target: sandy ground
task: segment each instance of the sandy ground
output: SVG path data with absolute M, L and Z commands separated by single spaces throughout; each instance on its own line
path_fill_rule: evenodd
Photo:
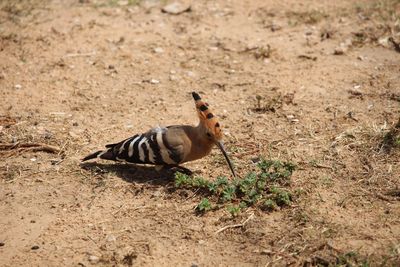
M 395 0 L 377 1 L 260 1 L 192 1 L 190 10 L 177 15 L 162 12 L 165 1 L 26 1 L 0 1 L 0 143 L 7 144 L 44 143 L 61 149 L 60 153 L 0 146 L 0 266 L 7 266 L 310 266 L 400 266 L 400 166 L 399 137 L 389 144 L 385 141 L 390 131 L 396 135 L 395 125 L 399 118 L 400 88 L 400 35 L 400 2 Z M 293 175 L 290 189 L 299 193 L 291 206 L 272 212 L 249 207 L 234 218 L 224 209 L 209 212 L 202 216 L 195 215 L 194 208 L 201 198 L 196 192 L 174 188 L 174 180 L 150 168 L 102 161 L 85 168 L 79 164 L 82 157 L 110 142 L 115 142 L 158 125 L 195 124 L 197 119 L 190 93 L 194 90 L 200 92 L 220 119 L 225 135 L 225 142 L 239 174 L 243 176 L 254 167 L 252 159 L 259 157 L 295 162 L 298 168 Z M 219 175 L 229 175 L 229 171 L 216 149 L 206 158 L 184 165 L 211 181 Z M 222 227 L 242 222 L 251 216 L 250 220 L 243 226 L 216 233 Z

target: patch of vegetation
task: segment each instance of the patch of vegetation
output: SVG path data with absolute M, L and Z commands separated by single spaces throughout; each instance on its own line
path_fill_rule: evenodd
M 282 107 L 282 99 L 281 95 L 276 95 L 278 96 L 271 98 L 273 99 L 265 99 L 261 96 L 260 95 L 256 95 L 256 100 L 257 102 L 255 106 L 250 108 L 250 110 L 256 113 L 276 112 L 276 111 Z
M 336 261 L 336 265 L 339 266 L 357 266 L 366 267 L 370 266 L 370 265 L 367 259 L 363 259 L 357 252 L 351 251 L 344 254 L 338 255 Z
M 353 251 L 348 251 L 350 252 L 342 253 L 336 253 L 329 255 L 320 255 L 313 258 L 313 264 L 316 266 L 348 267 L 358 266 L 359 267 L 367 267 L 371 266 L 371 264 L 368 258 L 361 255 L 357 252 Z M 382 266 L 387 266 L 389 265 L 383 264 L 379 265 Z
M 365 27 L 353 33 L 353 45 L 358 46 L 362 46 L 368 43 L 382 44 L 387 42 L 386 46 L 392 46 L 396 51 L 400 52 L 400 47 L 396 37 L 400 31 L 400 26 L 398 22 L 400 18 L 400 0 L 383 0 L 381 1 L 373 1 L 365 3 L 357 3 L 354 8 L 354 11 L 360 20 L 369 21 L 374 21 L 374 25 L 372 26 Z M 353 12 L 346 16 L 354 17 Z
M 400 117 L 399 119 L 395 126 L 394 127 L 390 129 L 390 131 L 385 134 L 382 141 L 380 145 L 380 148 L 387 153 L 390 153 L 392 149 L 396 148 L 400 148 Z
M 356 12 L 361 15 L 362 18 L 369 19 L 377 19 L 381 21 L 397 21 L 400 17 L 399 10 L 400 4 L 400 0 L 385 0 L 381 1 L 374 1 L 367 3 L 357 3 L 355 7 Z
M 8 172 L 3 176 L 5 181 L 10 182 L 14 181 L 16 176 L 16 173 L 14 172 Z
M 0 176 L 5 181 L 9 183 L 12 182 L 17 179 L 17 178 L 20 174 L 20 171 L 18 167 L 13 165 L 9 166 L 7 164 L 4 168 L 4 172 L 0 170 Z
M 97 7 L 117 7 L 132 6 L 139 5 L 142 0 L 105 0 L 103 1 L 99 1 L 95 2 L 94 6 Z
M 3 0 L 1 1 L 0 2 L 0 10 L 5 12 L 12 16 L 26 16 L 31 14 L 34 9 L 41 9 L 45 7 L 49 2 L 48 0 L 43 1 L 41 0 L 25 0 L 21 1 L 7 0 Z
M 334 181 L 333 180 L 330 176 L 326 175 L 325 175 L 319 178 L 319 184 L 326 188 L 329 188 L 333 186 L 334 185 Z
M 291 26 L 296 26 L 300 24 L 316 24 L 325 19 L 329 17 L 329 15 L 323 11 L 314 9 L 315 10 L 311 10 L 302 12 L 286 12 L 286 16 L 290 19 L 288 24 Z
M 290 183 L 290 178 L 296 167 L 293 163 L 262 159 L 257 165 L 258 171 L 249 173 L 242 179 L 229 180 L 225 177 L 221 176 L 214 181 L 210 181 L 198 176 L 194 177 L 178 172 L 175 175 L 175 186 L 178 188 L 185 188 L 195 190 L 207 196 L 207 198 L 203 198 L 196 208 L 198 212 L 203 213 L 213 209 L 225 207 L 232 216 L 236 216 L 242 210 L 248 207 L 253 206 L 261 208 L 259 209 L 272 211 L 291 204 L 294 195 L 286 188 Z
M 204 198 L 203 198 L 201 202 L 196 206 L 198 207 L 196 207 L 198 211 L 203 212 L 204 212 L 208 211 L 212 209 L 212 206 L 209 200 L 210 199 Z

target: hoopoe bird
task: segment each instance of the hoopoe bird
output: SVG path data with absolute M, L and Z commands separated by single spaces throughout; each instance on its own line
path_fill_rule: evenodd
M 200 123 L 196 126 L 184 125 L 176 125 L 165 127 L 155 127 L 142 134 L 137 134 L 118 143 L 105 145 L 106 149 L 98 151 L 89 155 L 82 159 L 82 162 L 88 160 L 97 158 L 116 161 L 122 161 L 139 164 L 149 164 L 167 167 L 178 167 L 183 163 L 196 160 L 207 156 L 215 145 L 220 149 L 225 158 L 234 177 L 236 176 L 233 166 L 224 148 L 222 140 L 223 135 L 220 124 L 217 119 L 209 109 L 209 105 L 202 100 L 199 94 L 192 92 L 192 93 Z

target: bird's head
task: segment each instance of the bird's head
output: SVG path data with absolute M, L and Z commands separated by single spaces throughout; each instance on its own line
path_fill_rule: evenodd
M 206 138 L 210 141 L 216 144 L 223 154 L 231 170 L 234 177 L 236 177 L 232 164 L 228 157 L 223 145 L 222 139 L 223 135 L 221 128 L 221 126 L 219 122 L 212 112 L 210 111 L 209 106 L 206 102 L 202 101 L 202 100 L 199 94 L 195 92 L 192 92 L 192 95 L 195 102 L 197 112 L 200 120 L 200 124 L 204 130 L 202 134 L 204 134 L 204 138 Z

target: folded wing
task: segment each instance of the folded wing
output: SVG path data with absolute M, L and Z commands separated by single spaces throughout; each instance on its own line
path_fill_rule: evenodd
M 177 129 L 173 127 L 163 128 L 159 127 L 151 129 L 151 130 L 143 134 L 135 135 L 118 143 L 106 145 L 106 150 L 102 151 L 98 151 L 85 157 L 82 161 L 89 160 L 95 158 L 99 158 L 108 160 L 123 161 L 134 163 L 162 165 L 177 165 L 184 159 L 183 140 L 179 136 Z

